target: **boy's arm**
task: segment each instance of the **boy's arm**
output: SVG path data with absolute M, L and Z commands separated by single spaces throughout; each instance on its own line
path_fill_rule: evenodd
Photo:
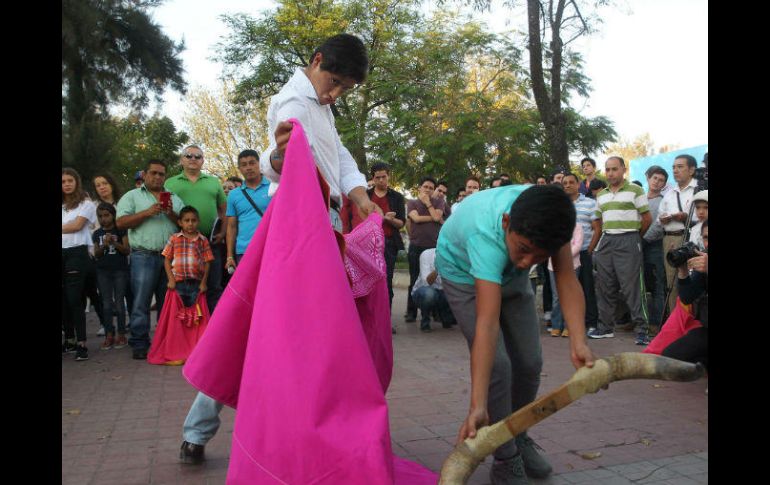
M 207 260 L 204 264 L 204 273 L 199 286 L 199 291 L 202 292 L 206 292 L 207 290 L 207 281 L 210 270 L 211 263 Z
M 458 443 L 469 437 L 475 437 L 478 428 L 488 424 L 489 418 L 487 410 L 488 402 L 488 390 L 499 331 L 499 322 L 501 303 L 501 288 L 499 284 L 484 280 L 475 279 L 476 295 L 476 327 L 471 352 L 471 377 L 472 381 L 471 400 L 469 412 L 459 432 Z
M 167 277 L 168 282 L 166 286 L 170 289 L 175 289 L 176 284 L 174 276 L 172 271 L 171 260 L 168 258 L 164 258 L 164 267 Z
M 227 216 L 226 242 L 227 250 L 227 255 L 225 267 L 235 266 L 235 248 L 238 230 L 238 224 L 237 217 L 233 216 Z
M 378 205 L 371 201 L 364 186 L 357 186 L 348 193 L 348 198 L 354 202 L 358 207 L 362 219 L 365 219 L 370 213 L 376 212 L 384 216 L 382 210 Z
M 588 253 L 592 254 L 596 247 L 601 236 L 602 231 L 601 226 L 601 219 L 596 219 L 590 222 L 593 230 L 592 238 L 587 249 Z
M 576 369 L 584 366 L 593 367 L 595 357 L 587 346 L 585 332 L 585 303 L 583 291 L 573 269 L 572 256 L 569 243 L 562 246 L 552 258 L 558 295 L 563 316 L 569 332 L 571 359 Z

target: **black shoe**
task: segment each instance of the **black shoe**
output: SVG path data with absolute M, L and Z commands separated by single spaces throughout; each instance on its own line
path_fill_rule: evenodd
M 147 350 L 145 349 L 134 349 L 132 353 L 132 358 L 136 360 L 146 360 L 147 358 Z
M 180 459 L 183 463 L 199 465 L 204 461 L 204 445 L 199 445 L 183 441 L 180 451 Z
M 62 346 L 62 353 L 75 353 L 77 347 L 75 343 L 73 343 L 65 341 Z
M 538 445 L 528 436 L 525 431 L 515 437 L 515 441 L 519 450 L 527 476 L 534 478 L 544 478 L 552 473 L 552 466 L 537 450 L 543 451 L 543 449 Z
M 87 346 L 83 345 L 77 345 L 77 347 L 75 351 L 76 354 L 75 359 L 77 361 L 84 361 L 89 359 Z
M 397 332 L 395 328 L 395 327 L 392 326 L 392 334 L 396 334 Z
M 526 474 L 522 457 L 520 453 L 511 458 L 503 461 L 495 459 L 490 470 L 490 480 L 492 485 L 529 485 Z
M 425 333 L 429 333 L 433 331 L 432 330 L 430 326 L 421 326 L 420 330 Z

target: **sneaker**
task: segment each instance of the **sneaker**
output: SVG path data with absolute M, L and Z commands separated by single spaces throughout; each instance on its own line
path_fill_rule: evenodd
M 554 337 L 560 337 L 561 333 L 561 330 L 557 329 L 552 329 L 550 332 L 551 336 Z
M 552 473 L 552 467 L 549 463 L 537 450 L 544 451 L 540 446 L 535 443 L 533 439 L 528 436 L 525 431 L 516 436 L 515 439 L 527 476 L 534 478 L 544 478 Z
M 565 328 L 562 332 L 561 335 L 561 337 L 569 337 L 569 333 L 568 329 Z
M 544 320 L 549 321 L 551 320 L 551 311 L 545 311 L 544 314 Z
M 649 345 L 650 341 L 649 337 L 644 333 L 640 332 L 637 336 L 635 343 L 637 345 L 642 345 L 644 346 Z
M 180 451 L 180 460 L 184 463 L 197 465 L 202 463 L 205 459 L 204 454 L 204 445 L 200 445 L 183 441 Z
M 426 327 L 421 326 L 420 330 L 425 333 L 429 333 L 433 331 L 432 330 L 430 326 L 424 326 Z
M 495 459 L 490 470 L 490 480 L 492 485 L 529 485 L 527 478 L 521 453 L 520 452 L 512 458 L 505 460 L 499 460 Z
M 100 327 L 100 328 L 97 333 L 97 336 L 105 336 L 105 331 L 104 327 Z
M 126 334 L 119 334 L 114 343 L 114 347 L 115 349 L 119 349 L 125 347 L 127 344 L 127 339 L 125 335 Z
M 552 324 L 549 320 L 547 323 L 546 321 L 546 331 L 550 333 L 553 329 L 552 328 Z
M 78 361 L 84 361 L 89 359 L 88 354 L 88 350 L 86 346 L 84 345 L 78 345 L 75 352 L 76 352 L 75 360 Z
M 105 339 L 103 343 L 101 344 L 100 349 L 104 351 L 112 349 L 114 345 L 114 338 L 112 334 L 108 334 Z
M 587 336 L 590 338 L 594 339 L 609 338 L 613 338 L 614 334 L 611 330 L 607 330 L 603 331 L 597 329 L 593 329 L 588 332 Z
M 76 344 L 73 342 L 65 341 L 62 345 L 62 353 L 72 353 L 76 352 Z

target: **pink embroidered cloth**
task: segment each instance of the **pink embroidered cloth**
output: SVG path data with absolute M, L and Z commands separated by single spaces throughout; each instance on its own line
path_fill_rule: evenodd
M 182 365 L 191 353 L 202 336 L 206 328 L 209 317 L 205 293 L 199 294 L 194 305 L 190 307 L 185 307 L 178 293 L 174 290 L 167 290 L 158 323 L 147 358 L 149 364 L 166 365 Z
M 383 239 L 380 216 L 374 215 L 346 238 L 347 256 L 343 263 L 313 159 L 300 123 L 291 119 L 294 126 L 286 152 L 281 187 L 272 200 L 238 268 L 224 292 L 205 333 L 182 370 L 191 385 L 217 400 L 237 409 L 227 481 L 229 485 L 254 484 L 435 484 L 439 476 L 421 466 L 392 455 L 385 392 L 390 381 L 393 360 L 388 297 L 382 253 Z

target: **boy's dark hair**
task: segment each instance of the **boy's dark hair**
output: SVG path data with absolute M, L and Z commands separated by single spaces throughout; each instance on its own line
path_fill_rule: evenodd
M 692 156 L 687 154 L 682 154 L 684 155 L 679 155 L 675 157 L 675 161 L 677 159 L 685 159 L 687 162 L 688 168 L 697 168 L 697 163 L 696 159 Z
M 160 165 L 164 167 L 164 169 L 168 170 L 168 166 L 167 166 L 166 162 L 163 161 L 158 159 L 151 159 L 146 162 L 145 167 L 145 172 L 148 171 L 151 165 Z
M 439 181 L 438 181 L 436 185 L 436 188 L 438 188 L 438 186 L 443 185 L 447 190 L 448 192 L 449 188 L 449 185 L 447 181 L 443 180 Z
M 561 174 L 565 174 L 566 172 L 562 169 L 558 169 L 553 172 L 552 173 L 550 179 L 552 183 L 555 179 L 556 175 Z
M 433 177 L 429 176 L 428 176 L 421 178 L 418 186 L 420 186 L 424 184 L 424 182 L 429 181 L 433 183 L 434 185 L 434 189 L 437 184 L 436 180 Z
M 632 183 L 638 185 L 639 187 L 643 187 L 643 185 L 639 180 L 636 180 L 632 181 Z
M 509 185 L 513 185 L 513 183 L 511 180 L 507 179 L 501 179 L 499 187 L 507 186 Z
M 581 168 L 583 164 L 586 160 L 587 161 L 595 168 L 596 168 L 596 164 L 595 160 L 589 157 L 584 157 L 580 162 L 580 164 Z
M 577 175 L 571 172 L 569 172 L 564 174 L 564 178 L 569 177 L 574 177 L 577 183 L 578 182 L 579 184 L 579 179 Z
M 525 190 L 513 203 L 509 214 L 510 220 L 509 231 L 514 231 L 518 234 L 528 239 L 536 246 L 554 255 L 562 246 L 571 240 L 576 222 L 576 213 L 574 205 L 562 188 L 552 185 L 534 185 Z
M 470 180 L 476 181 L 480 186 L 481 184 L 481 182 L 479 178 L 474 175 L 470 175 L 470 176 L 466 178 L 465 183 L 467 186 L 467 182 Z
M 321 70 L 327 71 L 340 76 L 353 78 L 358 84 L 363 83 L 367 75 L 369 64 L 368 56 L 366 48 L 360 39 L 350 34 L 338 34 L 325 40 L 323 44 L 314 51 L 310 58 L 312 63 L 318 53 L 322 54 Z
M 243 179 L 239 178 L 241 177 L 233 176 L 231 176 L 226 179 L 226 180 L 234 183 L 243 183 Z
M 239 153 L 237 160 L 240 161 L 240 159 L 252 156 L 256 158 L 259 162 L 259 153 L 256 151 L 252 149 L 246 149 Z
M 511 178 L 509 174 L 507 173 L 501 173 L 500 175 L 499 173 L 499 178 L 501 178 L 501 180 L 504 176 L 505 177 L 509 179 Z
M 652 165 L 654 166 L 651 166 L 646 170 L 645 175 L 647 178 L 651 178 L 653 175 L 658 174 L 662 175 L 665 179 L 667 182 L 668 178 L 668 173 L 661 166 L 657 165 Z
M 117 219 L 116 218 L 116 210 L 114 206 L 112 204 L 103 202 L 97 206 L 97 213 L 99 212 L 98 211 L 102 210 L 110 212 L 113 217 L 113 220 Z
M 374 164 L 373 164 L 370 170 L 370 174 L 373 178 L 375 173 L 376 172 L 385 170 L 389 176 L 391 172 L 391 170 L 390 166 L 386 163 L 382 162 L 378 162 Z
M 460 187 L 462 188 L 458 188 L 455 193 L 455 197 L 456 197 L 460 196 L 461 192 L 463 192 L 465 191 L 465 187 Z
M 602 180 L 597 178 L 593 180 L 592 180 L 589 185 L 589 190 L 593 190 L 607 188 L 607 184 Z
M 179 213 L 178 218 L 179 219 L 181 220 L 185 214 L 189 213 L 193 213 L 200 220 L 199 212 L 198 211 L 195 207 L 189 205 L 182 208 Z

